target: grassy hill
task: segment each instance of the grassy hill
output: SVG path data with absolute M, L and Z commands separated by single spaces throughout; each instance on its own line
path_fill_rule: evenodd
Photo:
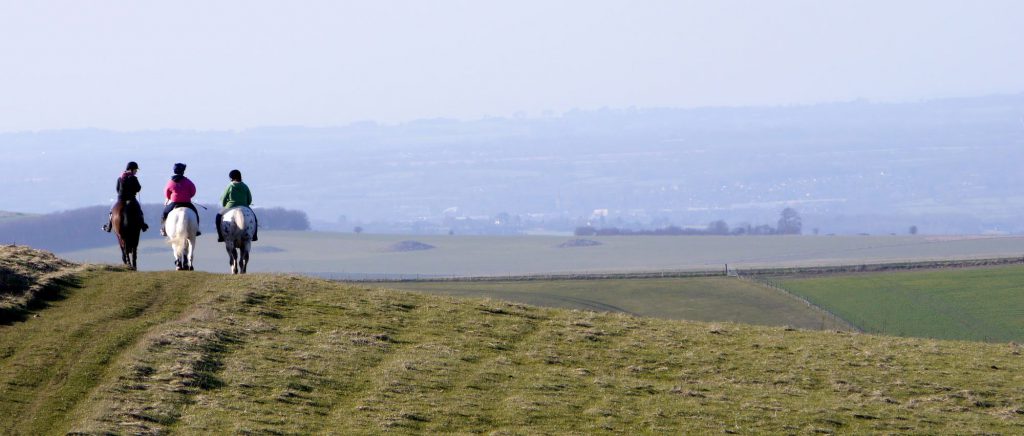
M 459 299 L 348 285 L 300 277 L 258 274 L 243 277 L 194 272 L 129 272 L 92 267 L 79 272 L 75 281 L 22 321 L 0 326 L 0 434 L 104 433 L 322 433 L 439 432 L 513 434 L 562 433 L 835 433 L 1021 433 L 1024 429 L 1024 359 L 1020 345 L 911 339 L 730 324 L 655 320 L 619 314 L 551 309 L 480 299 Z
M 76 265 L 58 258 L 52 254 L 20 246 L 0 246 L 0 322 L 16 320 L 42 299 L 49 297 L 58 292 L 61 287 L 69 285 L 75 272 L 79 270 Z

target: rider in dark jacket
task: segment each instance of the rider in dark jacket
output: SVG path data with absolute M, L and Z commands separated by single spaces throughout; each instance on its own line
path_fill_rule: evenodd
M 144 215 L 136 196 L 141 190 L 141 185 L 136 175 L 139 169 L 137 162 L 132 161 L 127 164 L 126 169 L 117 180 L 116 189 L 118 196 L 118 201 L 124 201 L 126 209 L 130 214 L 134 214 L 142 220 L 141 231 L 147 231 L 149 227 L 144 220 Z M 108 232 L 112 231 L 111 214 L 108 218 L 108 222 L 103 226 L 103 230 Z

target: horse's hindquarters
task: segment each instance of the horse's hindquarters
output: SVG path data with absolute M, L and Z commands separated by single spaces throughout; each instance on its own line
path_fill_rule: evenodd
M 239 205 L 224 212 L 219 230 L 225 241 L 231 267 L 231 272 L 235 274 L 242 274 L 246 273 L 252 239 L 256 229 L 256 217 L 250 208 Z
M 133 270 L 137 270 L 137 250 L 140 238 L 141 230 L 141 216 L 133 216 L 132 209 L 124 200 L 119 200 L 111 210 L 110 219 L 111 230 L 116 236 L 122 255 L 122 262 Z
M 165 231 L 172 246 L 175 258 L 175 264 L 178 270 L 194 270 L 193 261 L 193 256 L 196 237 L 198 230 L 198 218 L 193 210 L 180 207 L 173 210 L 169 213 L 164 225 Z

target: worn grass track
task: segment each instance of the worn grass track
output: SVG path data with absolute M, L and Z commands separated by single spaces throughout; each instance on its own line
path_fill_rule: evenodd
M 77 288 L 66 292 L 61 299 L 49 303 L 49 307 L 38 311 L 26 321 L 0 327 L 0 432 L 11 434 L 39 434 L 64 432 L 70 424 L 69 414 L 109 371 L 111 363 L 151 328 L 173 318 L 191 304 L 190 295 L 203 287 L 208 278 L 194 275 L 180 282 L 184 292 L 169 292 L 164 285 L 176 282 L 166 273 L 144 275 L 112 272 L 94 269 L 80 275 Z
M 105 433 L 261 434 L 484 433 L 507 434 L 570 433 L 892 433 L 1024 433 L 1024 359 L 1019 345 L 910 339 L 721 323 L 715 324 L 648 319 L 619 314 L 551 309 L 480 299 L 460 299 L 353 286 L 299 277 L 262 275 L 237 277 L 199 273 L 140 273 L 93 270 L 81 276 L 80 287 L 24 321 L 0 329 L 0 434 Z

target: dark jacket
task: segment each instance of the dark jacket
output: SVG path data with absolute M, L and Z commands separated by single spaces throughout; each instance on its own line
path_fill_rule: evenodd
M 141 185 L 136 176 L 126 171 L 117 181 L 116 189 L 120 200 L 128 200 L 135 199 L 136 195 L 141 189 Z

